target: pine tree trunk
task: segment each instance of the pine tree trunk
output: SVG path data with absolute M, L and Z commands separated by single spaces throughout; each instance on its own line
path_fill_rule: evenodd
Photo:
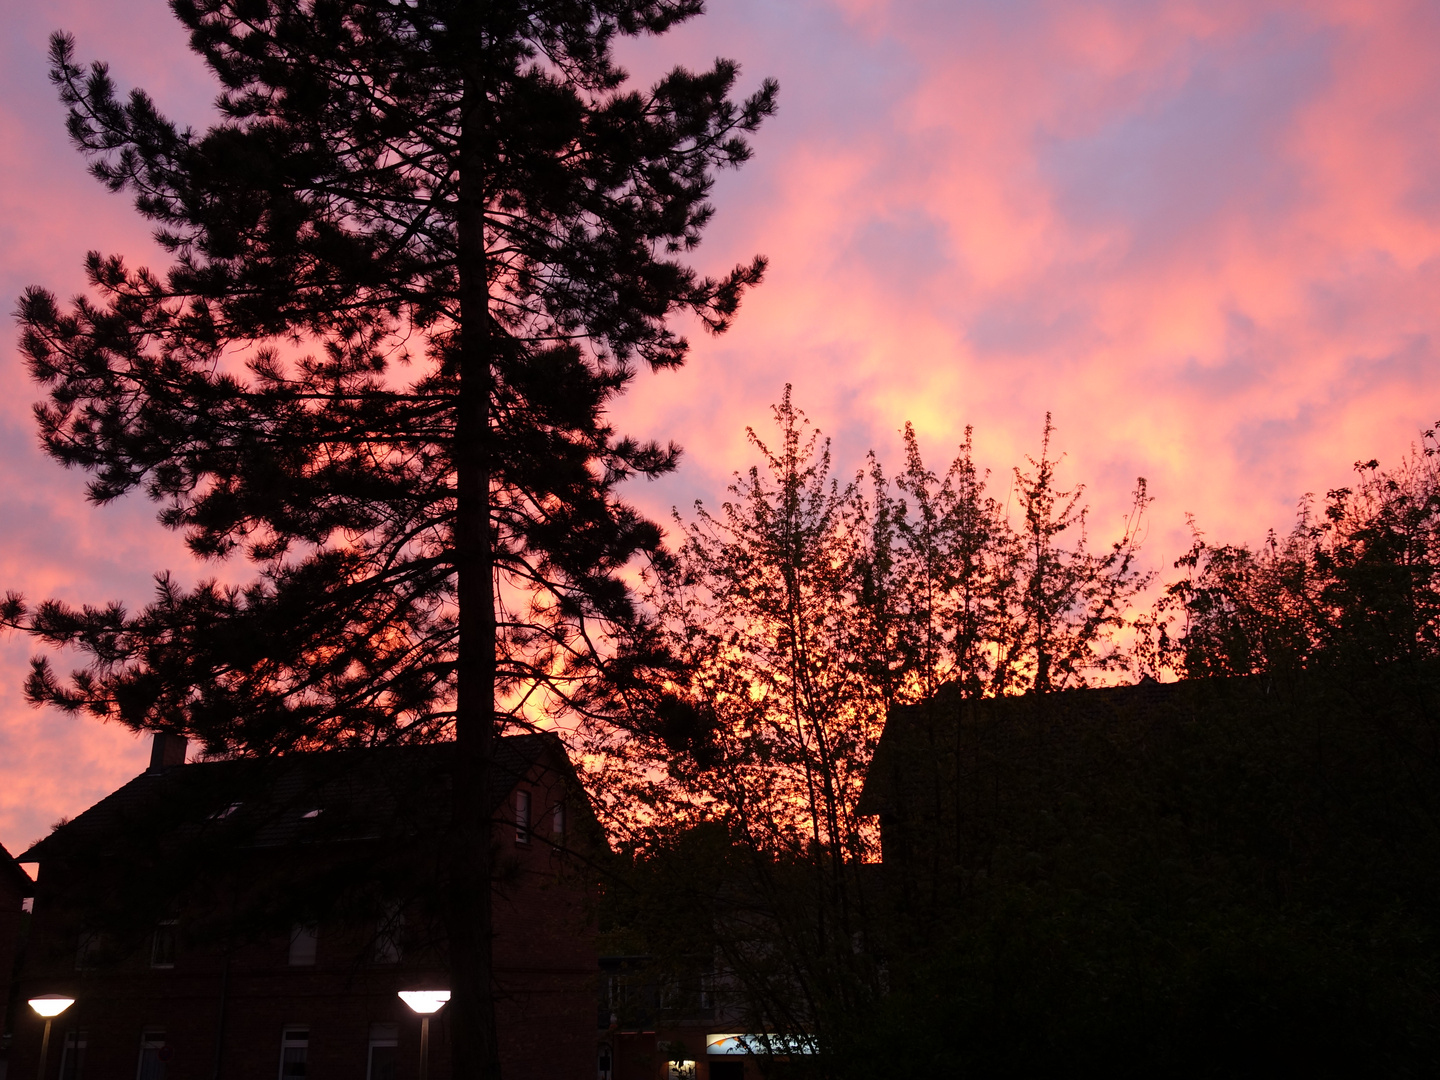
M 492 828 L 489 820 L 495 744 L 496 631 L 492 540 L 489 527 L 491 351 L 484 225 L 483 152 L 485 95 L 472 68 L 466 75 L 461 127 L 457 266 L 461 323 L 458 403 L 455 430 L 456 519 L 454 528 L 459 614 L 456 715 L 457 765 L 453 780 L 454 817 L 450 872 L 449 936 L 453 1021 L 454 1076 L 498 1080 L 500 1073 L 493 989 Z

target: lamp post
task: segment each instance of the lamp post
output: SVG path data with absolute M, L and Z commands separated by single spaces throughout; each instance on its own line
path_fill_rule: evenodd
M 417 990 L 415 991 L 400 991 L 398 995 L 411 1009 L 422 1017 L 419 1080 L 426 1080 L 428 1064 L 429 1023 L 431 1015 L 439 1011 L 450 998 L 450 990 Z
M 29 999 L 28 1003 L 37 1014 L 45 1019 L 38 1075 L 38 1080 L 44 1080 L 48 1053 L 48 1046 L 53 1018 L 63 1012 L 74 1003 L 74 999 L 65 995 L 47 994 Z

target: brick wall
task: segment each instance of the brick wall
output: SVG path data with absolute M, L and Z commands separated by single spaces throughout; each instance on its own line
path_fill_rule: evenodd
M 291 966 L 289 937 L 275 934 L 224 947 L 214 938 L 215 911 L 178 911 L 174 967 L 153 967 L 153 937 L 143 932 L 92 966 L 77 968 L 81 899 L 87 890 L 108 887 L 90 866 L 41 863 L 30 947 L 17 989 L 24 996 L 57 991 L 75 996 L 77 1004 L 55 1021 L 46 1076 L 58 1077 L 66 1032 L 85 1032 L 85 1078 L 134 1078 L 144 1031 L 163 1030 L 166 1050 L 165 1080 L 212 1080 L 218 1056 L 222 1080 L 277 1077 L 283 1036 L 286 1026 L 304 1026 L 308 1033 L 308 1078 L 364 1080 L 372 1026 L 395 1025 L 400 1080 L 417 1074 L 421 1020 L 397 997 L 397 990 L 448 985 L 438 952 L 423 941 L 405 947 L 398 962 L 376 962 L 375 924 L 336 922 L 318 926 L 314 966 Z M 526 841 L 516 840 L 513 794 L 496 837 L 499 872 L 495 894 L 497 999 L 502 1061 L 505 1080 L 588 1080 L 596 1074 L 595 994 L 597 962 L 582 863 L 559 849 L 574 838 L 555 835 L 553 807 L 562 789 L 554 771 L 538 763 L 518 788 L 530 795 L 530 821 Z M 36 1076 L 43 1023 L 28 1008 L 17 1010 L 9 1076 Z M 449 1019 L 444 1009 L 432 1019 L 430 1074 L 433 1080 L 451 1080 Z M 191 929 L 199 924 L 210 928 L 208 940 L 190 940 Z M 407 927 L 426 924 L 424 912 L 407 912 Z M 566 822 L 566 833 L 579 832 L 579 822 Z

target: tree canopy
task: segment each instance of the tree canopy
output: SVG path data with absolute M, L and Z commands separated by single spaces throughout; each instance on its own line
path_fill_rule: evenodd
M 605 669 L 644 629 L 620 569 L 659 544 L 660 532 L 621 498 L 625 479 L 673 469 L 679 448 L 627 439 L 611 428 L 606 410 L 642 365 L 658 370 L 682 364 L 689 344 L 670 319 L 685 312 L 719 334 L 765 269 L 761 257 L 713 278 L 687 264 L 710 218 L 713 173 L 748 159 L 748 136 L 775 107 L 773 81 L 742 101 L 731 98 L 739 68 L 726 59 L 699 73 L 677 68 L 647 89 L 632 89 L 612 53 L 618 36 L 661 33 L 701 12 L 700 0 L 532 0 L 500 4 L 459 0 L 173 0 L 172 8 L 219 83 L 218 122 L 203 131 L 177 128 L 141 90 L 121 94 L 103 64 L 80 65 L 70 36 L 52 39 L 52 78 L 69 110 L 68 130 L 101 182 L 132 195 L 172 263 L 158 271 L 93 251 L 85 262 L 92 292 L 66 305 L 38 286 L 21 297 L 22 348 L 47 398 L 35 410 L 47 453 L 93 474 L 88 494 L 100 504 L 141 490 L 201 559 L 246 558 L 256 574 L 243 588 L 160 576 L 155 599 L 141 610 L 8 599 L 3 618 L 48 644 L 78 649 L 86 665 L 66 681 L 39 658 L 26 688 L 31 701 L 197 738 L 212 755 L 455 736 L 460 743 L 453 940 L 456 971 L 457 1071 L 472 1076 L 494 1070 L 493 1048 L 466 1041 L 492 1023 L 473 1010 L 487 993 L 488 847 L 479 824 L 497 725 L 562 710 L 594 721 L 612 714 L 616 681 Z
M 1175 563 L 1186 575 L 1169 585 L 1154 618 L 1156 659 L 1184 677 L 1228 676 L 1322 668 L 1352 668 L 1428 661 L 1440 656 L 1440 458 L 1435 428 L 1423 433 L 1421 445 L 1396 466 L 1384 469 L 1376 459 L 1356 463 L 1354 483 L 1328 490 L 1320 508 L 1311 495 L 1302 500 L 1293 528 L 1284 536 L 1271 532 L 1261 545 L 1209 542 L 1196 528 L 1192 548 Z
M 162 505 L 161 520 L 205 559 L 243 553 L 261 569 L 252 587 L 182 589 L 166 577 L 143 613 L 43 604 L 25 625 L 50 642 L 80 646 L 95 662 L 68 686 L 37 666 L 31 699 L 194 734 L 216 752 L 371 738 L 407 724 L 422 732 L 447 723 L 456 670 L 456 435 L 478 427 L 460 413 L 467 344 L 484 360 L 487 399 L 480 402 L 496 578 L 501 692 L 519 702 L 540 674 L 574 702 L 589 655 L 586 622 L 631 616 L 616 569 L 659 537 L 615 492 L 624 478 L 672 469 L 678 449 L 618 437 L 603 414 L 642 361 L 656 368 L 682 363 L 688 346 L 666 317 L 690 309 L 720 332 L 764 267 L 760 258 L 718 279 L 701 277 L 676 256 L 698 244 L 714 167 L 740 164 L 750 153 L 743 138 L 773 107 L 773 84 L 738 106 L 728 99 L 737 68 L 727 61 L 700 75 L 678 69 L 645 93 L 628 89 L 609 52 L 616 33 L 658 32 L 698 11 L 697 3 L 510 4 L 482 19 L 465 5 L 179 3 L 174 7 L 222 84 L 219 123 L 204 133 L 175 129 L 139 90 L 121 99 L 101 63 L 82 70 L 67 36 L 52 42 L 53 77 L 70 109 L 69 131 L 109 187 L 131 191 L 175 263 L 163 274 L 91 252 L 86 265 L 95 294 L 63 308 L 46 289 L 28 289 L 20 305 L 24 352 L 49 399 L 36 409 L 48 453 L 92 472 L 91 498 L 104 503 L 139 488 Z M 474 206 L 482 245 L 464 253 L 465 206 Z M 481 307 L 467 309 L 465 289 L 480 289 Z

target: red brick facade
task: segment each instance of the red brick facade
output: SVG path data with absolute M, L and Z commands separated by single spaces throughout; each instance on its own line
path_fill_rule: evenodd
M 4 847 L 0 844 L 0 986 L 9 991 L 20 942 L 24 899 L 31 891 L 29 878 Z M 19 1004 L 11 994 L 0 993 L 0 1020 L 8 1019 Z M 0 1045 L 0 1077 L 4 1077 L 6 1068 L 4 1047 Z M 7 1033 L 10 1029 L 10 1024 L 2 1025 Z
M 250 914 L 267 892 L 283 892 L 294 881 L 325 882 L 333 852 L 336 871 L 365 864 L 364 851 L 393 872 L 396 839 L 383 835 L 383 817 L 409 812 L 408 805 L 307 840 L 304 830 L 338 810 L 305 810 L 307 795 L 295 795 L 227 855 L 228 885 L 242 896 L 240 915 L 189 900 L 169 913 L 156 909 L 152 930 L 100 947 L 80 932 L 90 890 L 120 887 L 145 895 L 142 885 L 119 885 L 95 852 L 124 843 L 116 823 L 143 829 L 165 801 L 141 803 L 142 785 L 104 813 L 105 802 L 62 829 L 24 856 L 39 863 L 31 941 L 16 989 L 20 998 L 60 991 L 77 1000 L 55 1023 L 45 1076 L 55 1078 L 84 1033 L 84 1080 L 199 1080 L 283 1077 L 283 1049 L 303 1057 L 305 1077 L 404 1080 L 418 1073 L 420 1020 L 396 995 L 400 989 L 443 988 L 449 984 L 427 911 L 434 896 L 423 880 L 379 922 L 360 904 L 337 903 L 311 935 L 258 931 Z M 497 996 L 503 1072 L 508 1080 L 590 1080 L 596 1069 L 595 995 L 597 960 L 588 914 L 588 888 L 576 850 L 600 838 L 558 742 L 545 739 L 511 754 L 519 780 L 497 808 L 496 848 L 500 870 L 495 893 Z M 36 1076 L 43 1023 L 27 1008 L 16 1009 L 10 1077 Z M 429 1076 L 450 1080 L 448 1018 L 443 1008 L 431 1021 Z M 200 763 L 165 770 L 164 780 L 183 772 L 188 781 L 223 763 Z M 206 820 L 218 830 L 233 803 L 221 792 Z M 340 886 L 364 895 L 363 875 L 350 869 Z M 529 824 L 516 822 L 517 800 L 528 796 Z M 424 843 L 413 840 L 419 855 L 406 867 L 424 866 Z M 142 1072 L 142 1059 L 163 1063 L 163 1071 Z M 270 788 L 302 790 L 282 776 Z M 411 759 L 444 750 L 413 747 Z

